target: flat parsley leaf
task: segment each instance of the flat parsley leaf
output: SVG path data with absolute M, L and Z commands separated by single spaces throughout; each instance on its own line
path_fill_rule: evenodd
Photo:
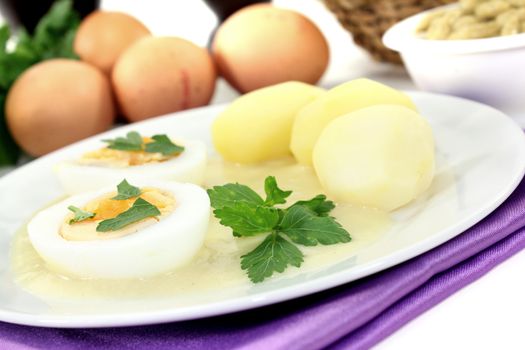
M 347 231 L 329 214 L 335 206 L 333 202 L 326 199 L 326 195 L 319 195 L 309 200 L 298 201 L 286 209 L 276 208 L 274 204 L 284 204 L 292 192 L 283 190 L 278 187 L 275 177 L 270 176 L 265 179 L 266 200 L 262 199 L 257 193 L 245 185 L 237 184 L 229 184 L 213 187 L 208 192 L 215 215 L 222 225 L 232 228 L 234 236 L 239 237 L 268 233 L 264 241 L 251 252 L 241 257 L 241 268 L 247 270 L 249 278 L 255 283 L 260 282 L 269 277 L 275 272 L 283 272 L 288 265 L 300 267 L 304 257 L 295 244 L 314 246 L 318 244 L 326 245 L 349 242 L 351 238 Z
M 129 184 L 125 178 L 121 183 L 117 185 L 118 195 L 110 199 L 117 200 L 126 200 L 134 197 L 138 197 L 142 192 L 139 188 Z
M 115 231 L 132 224 L 147 218 L 161 215 L 161 213 L 157 207 L 142 198 L 138 198 L 134 203 L 132 207 L 126 211 L 113 218 L 101 221 L 98 225 L 96 229 L 97 232 L 102 232 Z
M 216 209 L 220 209 L 226 206 L 234 206 L 240 202 L 245 202 L 253 206 L 263 205 L 264 203 L 263 199 L 254 191 L 250 187 L 236 183 L 231 183 L 221 186 L 217 186 L 207 190 L 209 196 L 211 201 L 211 206 Z
M 143 151 L 143 140 L 141 136 L 138 132 L 132 131 L 127 133 L 126 137 L 118 137 L 114 139 L 107 139 L 102 141 L 108 143 L 108 148 L 110 149 L 126 151 Z
M 102 140 L 108 144 L 107 148 L 112 149 L 126 151 L 143 151 L 149 153 L 160 153 L 166 156 L 172 156 L 180 154 L 184 151 L 184 147 L 175 144 L 169 139 L 167 135 L 156 135 L 152 136 L 153 141 L 145 143 L 141 135 L 137 131 L 132 131 L 127 133 L 126 137 L 119 137 L 112 139 Z
M 333 201 L 327 200 L 325 195 L 318 195 L 313 198 L 309 200 L 303 201 L 298 201 L 291 206 L 290 208 L 297 206 L 301 206 L 306 207 L 314 212 L 320 216 L 326 216 L 336 207 Z
M 286 203 L 286 198 L 292 194 L 292 191 L 284 191 L 279 188 L 277 184 L 276 180 L 274 176 L 268 176 L 265 180 L 265 185 L 264 185 L 266 196 L 265 205 L 272 206 L 276 204 L 282 204 Z
M 303 261 L 303 254 L 296 246 L 285 239 L 278 234 L 274 233 L 268 235 L 262 243 L 249 253 L 241 257 L 241 269 L 247 270 L 248 276 L 253 283 L 261 282 L 266 278 L 270 277 L 275 272 L 282 272 L 290 265 L 300 267 Z
M 0 48 L 2 48 L 1 52 L 0 50 L 0 55 L 4 55 L 5 54 L 4 51 L 6 47 L 8 41 L 10 37 L 10 30 L 8 26 L 6 25 L 2 25 L 0 28 Z
M 73 206 L 69 206 L 68 209 L 74 213 L 74 218 L 72 218 L 69 222 L 70 225 L 74 223 L 82 222 L 82 221 L 93 218 L 96 214 L 91 212 L 85 211 L 77 207 Z
M 219 219 L 221 224 L 232 228 L 235 236 L 252 236 L 257 234 L 269 232 L 278 224 L 279 218 L 278 209 L 264 206 L 255 206 L 249 203 L 240 201 L 242 202 L 237 202 L 235 206 L 225 206 L 219 209 L 214 209 L 214 215 Z
M 7 124 L 5 119 L 3 115 L 4 107 L 5 97 L 0 88 L 0 166 L 10 164 L 15 164 L 19 156 L 20 152 L 19 148 L 11 136 L 9 132 Z M 0 66 L 0 71 L 2 69 Z
M 184 147 L 178 145 L 173 143 L 166 135 L 155 135 L 151 137 L 154 141 L 145 144 L 145 151 L 149 153 L 160 153 L 166 156 L 177 155 L 184 151 Z
M 315 212 L 304 206 L 298 205 L 290 208 L 286 211 L 282 220 L 279 226 L 279 231 L 287 235 L 293 242 L 307 246 L 314 246 L 318 244 L 329 245 L 348 242 L 352 239 L 349 234 L 334 218 L 327 216 L 318 216 Z

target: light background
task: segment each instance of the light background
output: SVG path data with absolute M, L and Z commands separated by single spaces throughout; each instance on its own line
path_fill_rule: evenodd
M 376 349 L 426 349 L 525 349 L 524 317 L 525 313 L 525 253 L 520 253 L 495 269 L 483 278 L 465 288 L 435 307 L 414 320 L 383 342 L 378 345 Z M 398 88 L 415 89 L 403 69 L 389 65 L 373 62 L 362 50 L 354 46 L 350 37 L 318 0 L 274 0 L 276 5 L 298 10 L 308 16 L 318 25 L 329 40 L 331 54 L 330 67 L 320 83 L 325 88 L 356 77 L 365 76 L 379 80 Z M 140 19 L 157 35 L 176 35 L 192 41 L 202 46 L 206 46 L 210 34 L 217 22 L 213 14 L 201 0 L 102 0 L 102 8 L 130 13 Z M 230 101 L 237 95 L 224 81 L 220 81 L 213 103 Z M 0 169 L 0 176 L 5 170 Z

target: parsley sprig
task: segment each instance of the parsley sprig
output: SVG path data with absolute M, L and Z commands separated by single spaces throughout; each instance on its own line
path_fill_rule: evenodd
M 112 139 L 103 140 L 103 142 L 108 143 L 108 148 L 111 149 L 126 151 L 143 151 L 143 140 L 141 136 L 138 132 L 132 131 L 127 133 L 126 137 L 119 137 Z
M 97 225 L 96 232 L 104 232 L 115 231 L 147 218 L 153 217 L 161 215 L 161 213 L 157 207 L 145 200 L 139 197 L 133 204 L 131 208 L 124 212 L 118 215 L 114 218 L 103 220 Z
M 145 144 L 145 152 L 152 153 L 160 153 L 166 156 L 174 155 L 182 153 L 184 151 L 184 147 L 175 144 L 165 135 L 154 135 L 152 137 L 153 141 Z
M 335 206 L 333 202 L 326 199 L 326 195 L 318 195 L 309 200 L 298 201 L 287 208 L 276 208 L 275 204 L 284 204 L 293 191 L 284 191 L 278 187 L 275 177 L 271 176 L 266 178 L 264 186 L 266 199 L 261 198 L 257 193 L 247 186 L 235 183 L 212 187 L 208 192 L 215 215 L 222 225 L 232 228 L 233 235 L 237 237 L 246 237 L 261 234 L 267 234 L 266 238 L 252 251 L 241 257 L 241 269 L 246 270 L 251 281 L 255 283 L 261 282 L 265 279 L 272 276 L 274 272 L 283 272 L 289 265 L 297 267 L 301 266 L 304 256 L 296 245 L 313 246 L 320 244 L 327 245 L 350 242 L 351 238 L 348 232 L 329 214 Z
M 129 184 L 125 178 L 122 182 L 117 185 L 117 188 L 118 194 L 114 197 L 110 199 L 117 200 L 125 200 L 136 197 L 140 196 L 142 192 L 139 188 Z
M 142 151 L 148 153 L 160 153 L 165 156 L 172 156 L 180 154 L 184 151 L 184 147 L 176 144 L 171 141 L 167 135 L 161 134 L 152 136 L 152 141 L 145 143 L 141 135 L 137 131 L 132 131 L 127 133 L 125 137 L 118 137 L 114 139 L 107 139 L 102 141 L 107 143 L 109 149 L 128 151 Z

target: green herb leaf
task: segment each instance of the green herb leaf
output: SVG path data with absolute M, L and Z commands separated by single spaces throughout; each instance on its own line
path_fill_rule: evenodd
M 80 23 L 80 17 L 77 12 L 73 9 L 73 1 L 69 0 L 57 0 L 53 5 L 45 16 L 40 20 L 35 29 L 33 40 L 33 46 L 38 53 L 42 60 L 57 57 L 74 58 L 78 58 L 73 49 L 73 42 L 76 31 Z
M 231 183 L 220 186 L 216 186 L 207 191 L 211 201 L 211 206 L 216 209 L 220 209 L 226 206 L 234 206 L 240 202 L 245 202 L 254 206 L 263 205 L 264 201 L 257 193 L 247 186 L 236 183 Z
M 241 269 L 247 270 L 248 276 L 253 283 L 258 283 L 263 281 L 264 279 L 272 276 L 275 271 L 281 273 L 290 265 L 300 267 L 303 261 L 303 254 L 297 247 L 276 233 L 272 233 L 266 237 L 264 241 L 251 252 L 241 257 Z
M 351 238 L 348 233 L 329 213 L 335 206 L 333 202 L 326 199 L 325 195 L 319 195 L 309 200 L 299 201 L 286 209 L 277 208 L 273 205 L 286 203 L 286 198 L 290 196 L 292 192 L 283 190 L 278 187 L 275 177 L 270 176 L 265 179 L 266 201 L 262 199 L 257 193 L 245 185 L 237 184 L 229 184 L 214 187 L 208 191 L 215 216 L 220 219 L 220 224 L 232 228 L 234 237 L 252 236 L 259 234 L 269 233 L 263 242 L 252 251 L 241 257 L 241 268 L 247 270 L 249 278 L 255 283 L 260 282 L 269 277 L 275 272 L 283 272 L 288 265 L 299 267 L 303 260 L 303 254 L 293 243 L 309 246 L 320 244 L 326 245 L 349 242 Z
M 0 28 L 0 49 L 1 47 L 0 55 L 5 55 L 5 51 L 6 49 L 7 43 L 10 37 L 10 30 L 8 26 L 6 25 L 2 25 Z
M 175 155 L 182 153 L 184 151 L 184 147 L 175 144 L 165 135 L 152 135 L 153 142 L 146 143 L 145 147 L 145 151 L 149 153 L 160 153 L 166 156 Z
M 274 176 L 268 176 L 265 180 L 265 185 L 264 185 L 266 196 L 265 205 L 272 206 L 276 204 L 282 204 L 286 203 L 286 198 L 292 194 L 292 191 L 284 191 L 279 188 L 277 184 L 276 180 Z
M 222 225 L 232 228 L 235 236 L 252 236 L 261 233 L 269 232 L 278 224 L 279 218 L 278 210 L 274 208 L 262 206 L 255 206 L 250 203 L 244 202 L 237 202 L 235 206 L 225 206 L 214 211 L 214 215 L 219 218 Z
M 69 206 L 68 209 L 74 213 L 74 218 L 72 218 L 69 222 L 70 225 L 74 223 L 82 222 L 82 221 L 93 218 L 96 214 L 91 212 L 85 211 L 77 207 L 73 206 Z
M 15 164 L 19 156 L 20 150 L 11 136 L 8 130 L 7 124 L 3 115 L 4 107 L 5 103 L 5 94 L 2 94 L 0 88 L 0 153 L 0 166 L 4 165 Z M 1 67 L 0 70 L 1 73 Z
M 139 197 L 134 203 L 132 207 L 126 211 L 120 214 L 116 217 L 111 219 L 104 220 L 99 223 L 96 229 L 97 232 L 102 232 L 115 231 L 132 224 L 147 218 L 161 215 L 161 214 L 158 208 L 145 200 Z
M 302 206 L 307 208 L 313 211 L 319 216 L 327 216 L 335 208 L 335 204 L 331 201 L 326 199 L 326 195 L 318 195 L 313 198 L 309 200 L 305 201 L 298 201 L 290 207 L 298 206 Z
M 4 165 L 15 164 L 19 156 L 20 151 L 10 134 L 7 125 L 4 114 L 5 108 L 5 100 L 9 89 L 18 76 L 34 62 L 34 59 L 27 59 L 15 53 L 7 52 L 7 43 L 11 34 L 8 26 L 4 25 L 0 27 L 0 166 Z
M 118 195 L 110 199 L 117 200 L 126 200 L 135 197 L 139 196 L 141 194 L 141 190 L 137 187 L 133 186 L 128 183 L 126 179 L 124 179 L 117 187 L 118 191 Z
M 321 217 L 311 210 L 306 207 L 298 205 L 299 206 L 293 206 L 287 210 L 280 224 L 279 232 L 286 234 L 293 242 L 307 246 L 314 246 L 318 244 L 329 245 L 339 243 L 345 243 L 351 240 L 349 233 L 333 218 L 328 216 Z
M 132 131 L 127 133 L 126 137 L 118 137 L 114 139 L 107 139 L 102 141 L 108 143 L 108 148 L 110 149 L 126 151 L 143 151 L 143 140 L 141 136 L 138 132 Z
M 7 46 L 7 41 L 5 41 L 5 36 L 10 34 L 8 26 L 4 26 L 0 29 L 2 38 L 0 44 L 0 93 L 5 98 L 10 87 L 18 77 L 21 74 L 34 63 L 38 62 L 39 57 L 33 50 L 31 40 L 23 29 L 19 34 L 18 43 L 13 51 L 8 51 Z M 2 115 L 4 111 L 2 108 Z

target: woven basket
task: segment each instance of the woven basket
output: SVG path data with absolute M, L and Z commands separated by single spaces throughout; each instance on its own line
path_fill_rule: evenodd
M 428 9 L 453 2 L 457 2 L 457 0 L 322 0 L 326 5 L 336 16 L 340 22 L 352 35 L 355 43 L 367 50 L 376 60 L 390 63 L 402 64 L 399 54 L 385 47 L 382 42 L 382 37 L 385 31 L 394 24 L 407 17 Z

